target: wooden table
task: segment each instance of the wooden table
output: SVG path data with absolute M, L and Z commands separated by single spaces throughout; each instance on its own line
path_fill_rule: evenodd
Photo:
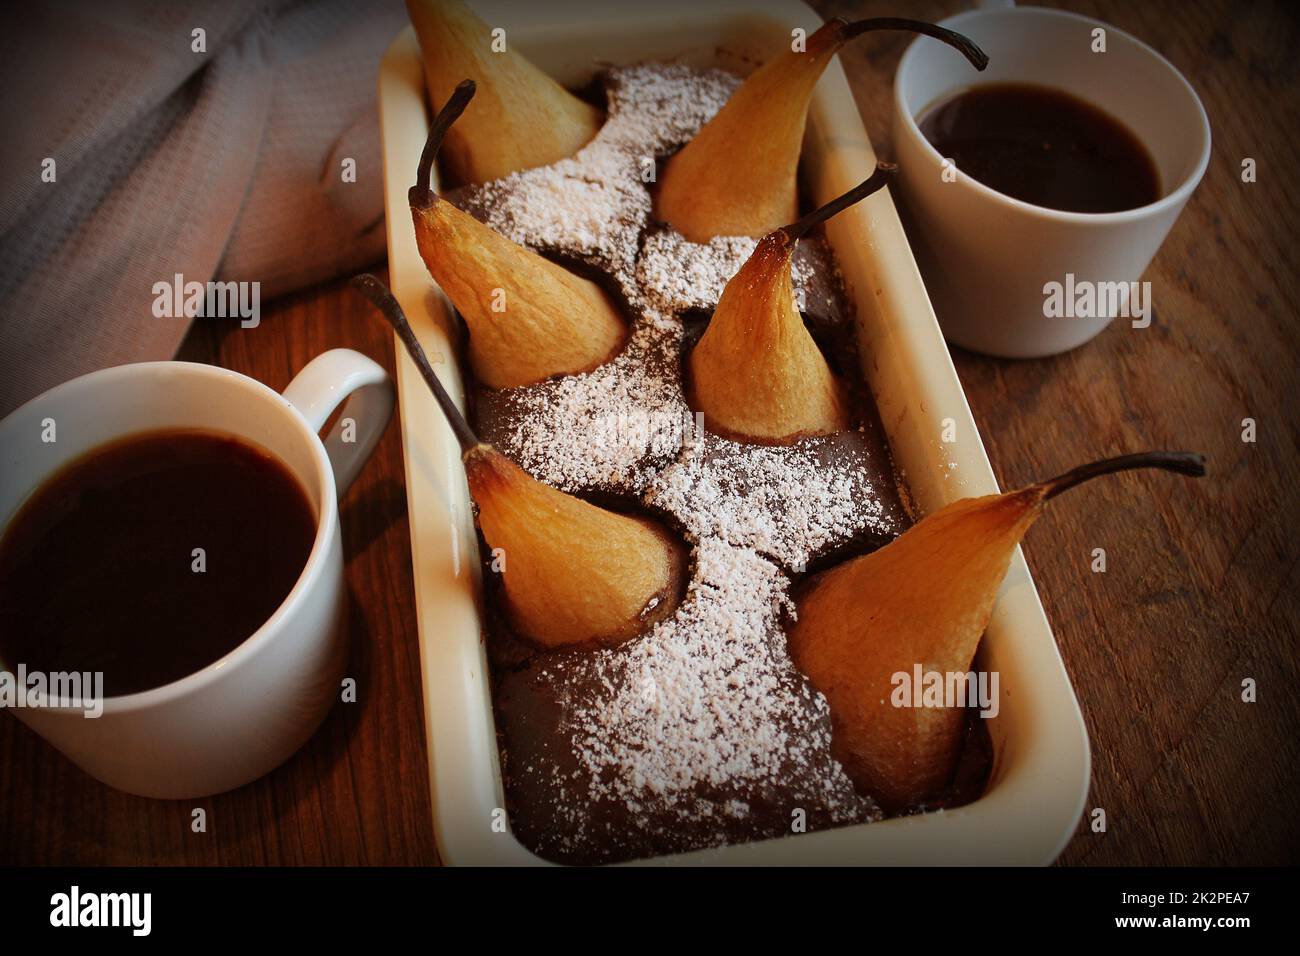
M 1004 486 L 1024 484 L 1095 457 L 1144 448 L 1191 448 L 1209 455 L 1211 475 L 1197 483 L 1158 475 L 1124 475 L 1073 493 L 1033 530 L 1026 543 L 1028 559 L 1084 710 L 1093 746 L 1093 784 L 1087 807 L 1106 810 L 1107 832 L 1093 834 L 1085 822 L 1060 859 L 1067 864 L 1225 864 L 1297 862 L 1300 830 L 1295 793 L 1300 762 L 1297 631 L 1298 498 L 1297 278 L 1293 264 L 1300 216 L 1291 139 L 1299 125 L 1295 54 L 1300 28 L 1286 4 L 1083 1 L 1067 5 L 1138 35 L 1168 57 L 1194 83 L 1209 113 L 1216 144 L 1207 176 L 1149 271 L 1157 317 L 1145 331 L 1116 325 L 1067 356 L 1011 363 L 957 351 L 956 363 L 992 462 Z M 0 717 L 0 863 L 422 864 L 438 860 L 431 824 L 400 439 L 395 423 L 342 505 L 358 702 L 336 706 L 318 735 L 282 768 L 237 792 L 197 801 L 157 802 L 126 796 L 92 781 L 10 716 Z M 200 320 L 181 355 L 245 371 L 279 390 L 312 356 L 332 346 L 353 346 L 392 369 L 392 339 L 339 282 L 279 301 L 266 309 L 259 329 L 222 332 Z M 889 156 L 888 83 L 908 38 L 877 34 L 842 55 L 879 153 Z M 929 0 L 919 3 L 818 3 L 823 13 L 854 17 L 898 12 L 936 20 L 963 5 Z M 1257 159 L 1258 182 L 1243 185 L 1238 173 L 1243 157 Z M 207 808 L 208 832 L 191 832 L 191 809 Z M 1091 572 L 1092 550 L 1106 549 L 1108 571 Z M 1258 702 L 1240 700 L 1244 678 L 1257 681 Z M 1255 443 L 1240 440 L 1245 417 L 1258 423 Z

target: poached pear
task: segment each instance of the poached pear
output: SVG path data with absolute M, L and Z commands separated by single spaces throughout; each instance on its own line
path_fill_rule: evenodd
M 848 428 L 850 419 L 843 390 L 796 308 L 791 273 L 796 242 L 816 225 L 884 186 L 895 171 L 895 166 L 881 162 L 872 177 L 796 222 L 763 236 L 747 261 L 726 285 L 708 326 L 688 358 L 690 401 L 712 431 L 737 441 L 785 445 L 803 436 L 830 434 Z
M 957 48 L 980 71 L 987 65 L 987 58 L 972 41 L 952 31 L 925 22 L 901 18 L 876 18 L 849 22 L 836 17 L 808 37 L 804 50 L 786 50 L 760 67 L 745 80 L 713 118 L 684 147 L 666 162 L 655 197 L 655 214 L 693 242 L 704 243 L 717 236 L 763 236 L 797 217 L 797 172 L 807 114 L 814 87 L 832 57 L 846 43 L 865 32 L 877 30 L 906 30 L 934 37 Z
M 460 125 L 449 133 L 443 162 L 452 177 L 462 183 L 479 183 L 502 178 L 515 171 L 549 165 L 574 154 L 597 134 L 603 122 L 603 112 L 574 96 L 512 49 L 507 33 L 496 34 L 460 0 L 407 0 L 407 9 L 421 46 L 429 102 L 445 102 L 461 79 L 472 78 L 481 91 Z
M 490 548 L 499 555 L 507 615 L 517 634 L 547 648 L 592 642 L 615 643 L 630 639 L 672 613 L 680 603 L 685 575 L 685 548 L 665 527 L 649 518 L 619 514 L 578 499 L 533 478 L 496 449 L 479 440 L 437 378 L 396 300 L 378 280 L 367 274 L 356 277 L 352 284 L 368 298 L 393 326 L 434 395 L 460 445 L 470 491 L 477 506 L 479 526 Z
M 467 80 L 458 85 L 435 119 L 419 163 L 417 179 L 408 196 L 419 250 L 428 270 L 463 317 L 469 332 L 469 361 L 479 379 L 491 388 L 502 389 L 537 383 L 557 375 L 587 372 L 605 363 L 622 349 L 629 329 L 608 295 L 596 285 L 506 238 L 440 196 L 431 187 L 431 168 L 445 137 L 476 93 L 475 82 Z
M 1186 452 L 1152 452 L 1119 457 L 1085 465 L 1055 479 L 1003 494 L 958 500 L 929 515 L 880 550 L 847 561 L 809 579 L 796 596 L 797 619 L 788 632 L 792 659 L 830 703 L 834 752 L 859 790 L 893 812 L 910 808 L 939 794 L 952 779 L 963 738 L 964 713 L 961 707 L 898 707 L 893 702 L 894 674 L 910 674 L 918 664 L 925 672 L 968 673 L 1016 546 L 1053 496 L 1093 477 L 1125 469 L 1155 467 L 1195 476 L 1204 475 L 1204 457 Z

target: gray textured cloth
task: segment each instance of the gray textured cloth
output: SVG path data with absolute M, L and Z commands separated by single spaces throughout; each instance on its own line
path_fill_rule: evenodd
M 153 285 L 181 273 L 186 281 L 260 281 L 261 300 L 371 263 L 383 255 L 381 158 L 375 95 L 378 60 L 406 20 L 400 0 L 122 2 L 90 2 L 35 4 L 10 12 L 0 38 L 0 86 L 8 144 L 0 155 L 0 417 L 46 388 L 99 367 L 173 356 L 191 320 L 155 317 Z M 192 51 L 194 28 L 206 30 L 206 53 Z M 356 160 L 356 182 L 343 181 L 343 159 Z M 41 181 L 44 159 L 55 159 L 55 182 Z

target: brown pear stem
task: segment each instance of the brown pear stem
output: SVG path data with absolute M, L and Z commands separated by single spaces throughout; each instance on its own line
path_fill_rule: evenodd
M 464 110 L 475 94 L 476 86 L 475 81 L 467 79 L 458 85 L 433 121 L 417 167 L 416 183 L 408 192 L 408 205 L 417 208 L 428 208 L 437 197 L 431 187 L 432 166 L 447 131 Z
M 840 36 L 843 42 L 847 42 L 866 32 L 878 30 L 900 30 L 922 34 L 939 40 L 957 49 L 977 70 L 982 71 L 988 66 L 989 58 L 971 39 L 954 31 L 923 21 L 914 20 L 909 18 L 883 17 L 864 19 L 845 23 L 840 30 Z
M 388 289 L 371 274 L 359 274 L 349 282 L 375 306 L 394 329 L 429 387 L 446 418 L 464 453 L 480 445 L 480 441 L 435 374 L 425 352 L 418 341 L 398 302 Z
M 1047 487 L 1044 500 L 1050 499 L 1067 490 L 1099 476 L 1127 470 L 1146 468 L 1159 468 L 1198 478 L 1205 474 L 1205 458 L 1202 454 L 1187 452 L 1166 452 L 1154 451 L 1130 454 L 1102 460 L 1080 466 L 1053 479 L 1039 483 L 1038 487 Z
M 797 221 L 781 229 L 792 243 L 801 238 L 817 225 L 882 188 L 891 180 L 898 167 L 894 163 L 878 162 L 875 172 L 869 178 L 847 192 L 809 213 Z

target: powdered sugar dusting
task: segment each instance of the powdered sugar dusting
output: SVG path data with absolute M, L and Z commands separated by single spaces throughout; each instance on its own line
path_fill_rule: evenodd
M 739 77 L 719 69 L 698 71 L 680 64 L 642 64 L 611 71 L 606 86 L 609 104 L 609 119 L 601 134 L 642 154 L 663 155 L 675 150 L 695 135 L 698 130 L 722 108 L 740 83 Z
M 866 530 L 893 535 L 902 530 L 873 492 L 865 470 L 865 451 L 859 446 L 836 442 L 834 438 L 814 438 L 786 447 L 744 445 L 708 434 L 702 443 L 689 449 L 680 460 L 653 477 L 646 501 L 677 516 L 696 539 L 718 538 L 733 545 L 751 548 L 773 557 L 789 568 L 800 569 L 819 551 L 845 542 Z
M 678 363 L 660 361 L 662 355 L 675 354 L 680 347 L 682 330 L 679 323 L 643 321 L 636 325 L 627 348 L 613 361 L 587 374 L 561 378 L 532 388 L 517 390 L 507 399 L 511 410 L 524 425 L 491 438 L 532 474 L 565 491 L 602 487 L 621 492 L 641 494 L 656 468 L 673 459 L 681 447 L 683 430 L 693 417 L 684 399 Z
M 652 204 L 647 184 L 653 181 L 656 159 L 690 139 L 725 103 L 738 82 L 734 76 L 715 69 L 701 74 L 679 65 L 642 65 L 612 72 L 608 86 L 608 119 L 596 137 L 574 156 L 547 167 L 517 172 L 474 191 L 466 204 L 490 225 L 516 242 L 534 247 L 556 249 L 601 268 L 611 276 L 634 305 L 642 304 L 634 276 L 640 235 L 649 220 Z
M 616 278 L 629 276 L 635 266 L 639 231 L 647 221 L 652 207 L 648 192 L 639 185 L 637 157 L 624 146 L 602 135 L 573 157 L 547 167 L 518 172 L 481 188 L 474 199 L 486 223 L 516 242 L 533 247 L 561 248 L 581 260 L 604 263 Z
M 716 304 L 725 286 L 754 251 L 758 241 L 750 237 L 715 237 L 706 244 L 693 243 L 675 231 L 666 229 L 651 233 L 646 239 L 637 266 L 637 279 L 644 291 L 660 309 L 670 313 L 709 308 Z M 800 259 L 795 259 L 792 270 L 796 308 L 806 309 L 806 286 L 810 277 Z
M 697 72 L 682 66 L 649 65 L 613 70 L 607 81 L 609 119 L 596 139 L 571 159 L 469 190 L 455 200 L 513 240 L 585 264 L 608 279 L 630 309 L 633 327 L 628 345 L 616 359 L 589 373 L 482 396 L 479 409 L 490 439 L 536 477 L 562 489 L 628 493 L 679 522 L 692 549 L 692 569 L 685 599 L 676 612 L 643 636 L 624 645 L 538 659 L 530 678 L 563 709 L 560 724 L 579 769 L 562 773 L 537 753 L 510 771 L 546 783 L 555 827 L 544 826 L 537 843 L 609 857 L 610 823 L 591 808 L 613 801 L 633 811 L 632 827 L 657 827 L 654 846 L 694 847 L 722 843 L 742 825 L 756 837 L 787 832 L 790 806 L 810 807 L 818 826 L 879 818 L 873 803 L 858 795 L 830 751 L 829 706 L 791 664 L 779 622 L 790 609 L 790 576 L 812 557 L 867 530 L 891 535 L 901 529 L 871 485 L 867 443 L 851 433 L 776 447 L 738 444 L 704 433 L 685 400 L 681 370 L 684 312 L 713 308 L 727 283 L 754 249 L 755 239 L 732 236 L 697 245 L 653 221 L 647 172 L 656 160 L 682 145 L 722 106 L 739 81 L 722 71 Z M 813 239 L 804 241 L 793 272 L 798 305 L 803 309 L 815 274 L 833 273 L 834 264 Z
M 634 803 L 650 794 L 693 813 L 697 788 L 729 787 L 776 779 L 793 779 L 823 791 L 817 795 L 842 821 L 861 817 L 870 804 L 856 797 L 841 768 L 826 758 L 831 738 L 825 722 L 804 722 L 811 706 L 814 716 L 828 717 L 828 704 L 795 673 L 782 641 L 771 639 L 782 607 L 789 604 L 786 579 L 779 569 L 752 551 L 704 538 L 695 551 L 696 571 L 680 611 L 626 651 L 599 650 L 584 660 L 583 670 L 600 674 L 612 687 L 609 697 L 576 706 L 569 716 L 580 758 L 600 792 Z M 729 800 L 722 809 L 731 816 L 744 817 L 750 808 L 743 800 Z

